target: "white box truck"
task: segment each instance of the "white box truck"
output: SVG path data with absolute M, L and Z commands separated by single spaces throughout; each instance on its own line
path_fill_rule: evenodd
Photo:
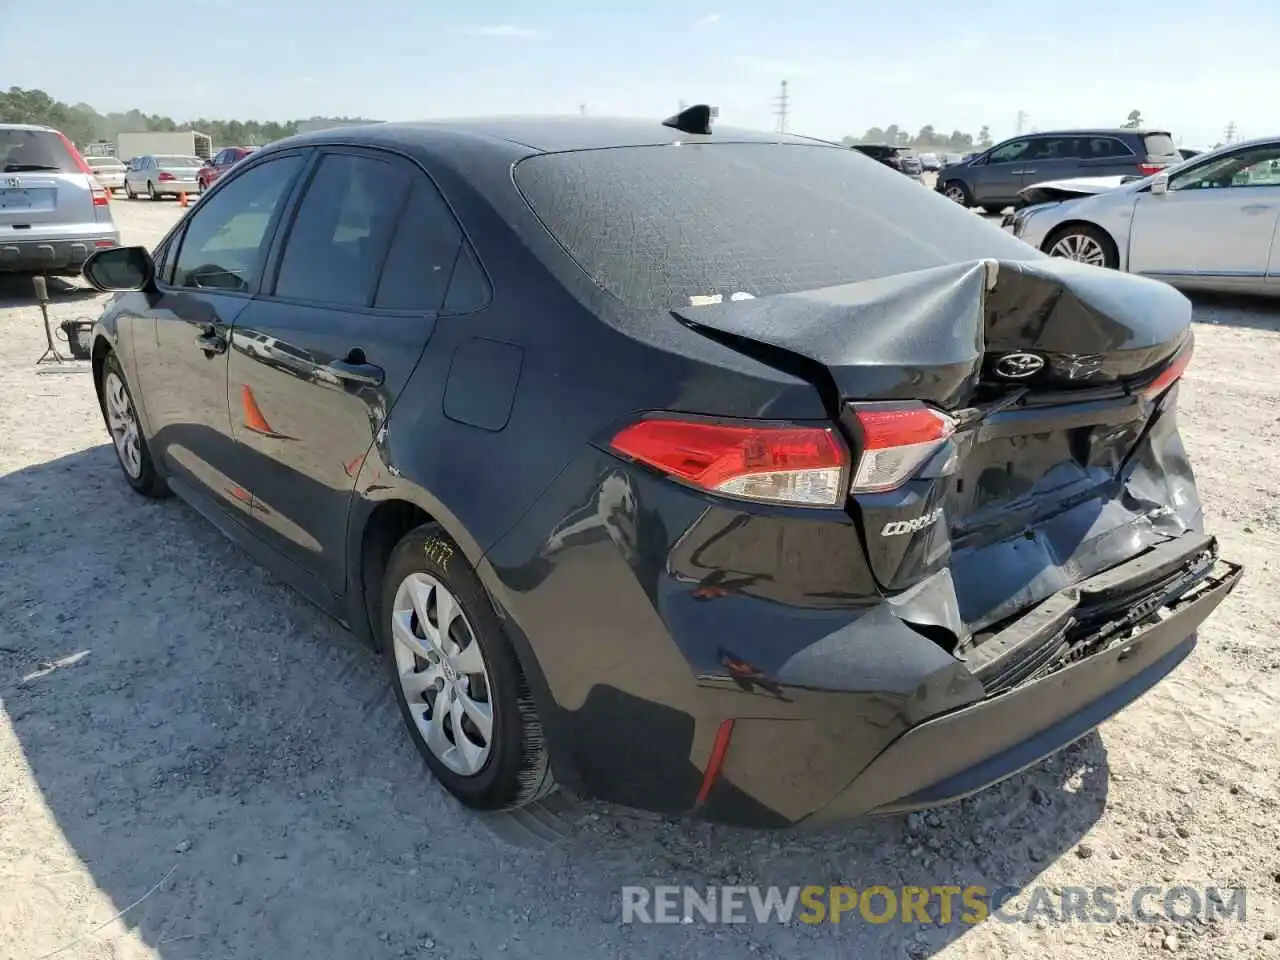
M 170 155 L 195 156 L 205 160 L 211 159 L 213 154 L 211 136 L 193 131 L 149 132 L 119 133 L 116 142 L 116 157 L 126 163 L 134 157 L 148 155 Z

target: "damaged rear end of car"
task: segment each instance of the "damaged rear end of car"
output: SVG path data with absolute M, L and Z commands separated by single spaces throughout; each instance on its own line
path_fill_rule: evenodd
M 579 296 L 603 324 L 638 346 L 632 365 L 649 373 L 626 413 L 604 411 L 594 440 L 491 555 L 514 630 L 560 637 L 536 650 L 555 709 L 544 712 L 562 747 L 557 775 L 606 800 L 761 827 L 918 808 L 957 799 L 1006 778 L 1076 740 L 1149 689 L 1191 652 L 1198 628 L 1242 576 L 1205 531 L 1193 473 L 1177 428 L 1178 383 L 1194 352 L 1190 302 L 1166 284 L 1044 256 L 933 194 L 913 190 L 847 151 L 797 145 L 679 145 L 536 157 L 517 166 L 516 181 L 539 218 L 594 286 Z M 602 177 L 630 184 L 625 195 L 583 194 L 582 183 Z M 608 604 L 578 603 L 591 584 Z
M 1178 383 L 1194 352 L 1189 301 L 1167 286 L 1059 260 L 985 261 L 958 264 L 827 289 L 677 310 L 677 317 L 700 331 L 766 361 L 808 371 L 850 446 L 849 506 L 878 586 L 901 620 L 952 654 L 981 685 L 981 700 L 910 730 L 891 745 L 822 814 L 835 815 L 917 807 L 954 799 L 1001 779 L 1074 740 L 1150 686 L 1191 651 L 1197 626 L 1236 584 L 1242 569 L 1220 558 L 1215 538 L 1205 534 L 1193 474 L 1176 426 Z

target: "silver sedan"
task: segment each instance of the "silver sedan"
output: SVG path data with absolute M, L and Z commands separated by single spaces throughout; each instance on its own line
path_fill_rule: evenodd
M 1223 290 L 1280 296 L 1280 137 L 1235 144 L 1201 155 L 1160 174 L 1076 198 L 1028 205 L 1014 214 L 1010 225 L 1015 236 L 1051 255 L 1153 277 L 1185 289 Z

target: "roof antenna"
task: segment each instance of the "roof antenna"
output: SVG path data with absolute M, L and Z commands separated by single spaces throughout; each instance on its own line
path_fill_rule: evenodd
M 706 135 L 711 133 L 711 122 L 718 114 L 718 109 L 704 104 L 696 104 L 683 109 L 675 115 L 663 121 L 663 125 L 670 127 L 687 134 L 699 134 Z

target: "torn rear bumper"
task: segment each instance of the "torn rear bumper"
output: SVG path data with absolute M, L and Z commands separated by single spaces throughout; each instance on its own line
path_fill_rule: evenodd
M 1169 673 L 1194 649 L 1197 629 L 1235 587 L 1244 571 L 1240 566 L 1220 561 L 1196 589 L 1164 608 L 1161 620 L 1138 629 L 1133 635 L 1043 677 L 917 725 L 892 742 L 832 802 L 809 818 L 814 821 L 849 818 L 857 815 L 902 812 L 959 800 L 1013 775 L 1079 739 L 1139 697 Z

